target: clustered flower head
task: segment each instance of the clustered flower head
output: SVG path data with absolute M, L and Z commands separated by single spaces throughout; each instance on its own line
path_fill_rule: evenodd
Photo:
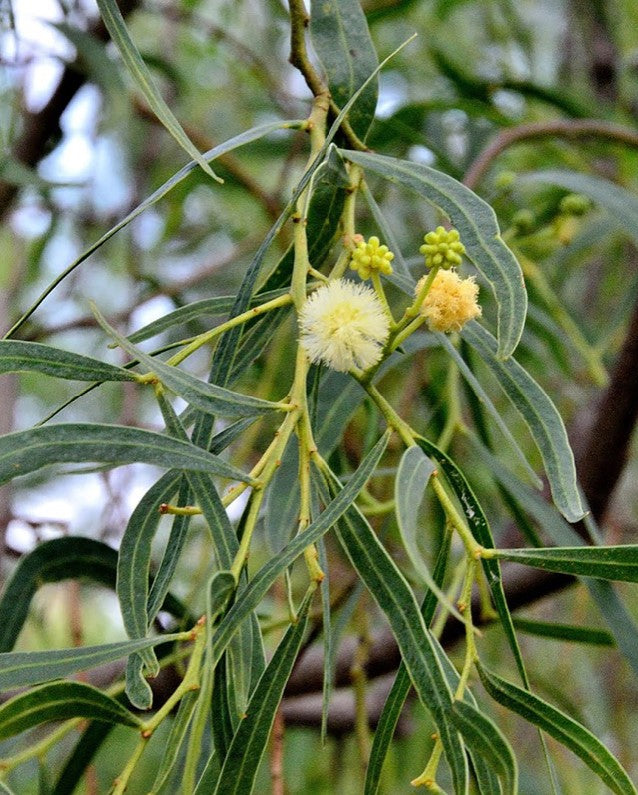
M 430 330 L 442 332 L 460 331 L 464 324 L 470 320 L 478 317 L 483 313 L 477 301 L 479 288 L 472 277 L 462 279 L 455 270 L 442 270 L 437 273 L 419 310 L 425 319 Z M 419 281 L 416 287 L 417 296 L 427 276 Z
M 380 245 L 380 241 L 378 237 L 372 236 L 367 241 L 361 240 L 352 254 L 350 266 L 353 270 L 357 271 L 362 279 L 368 279 L 373 271 L 377 271 L 385 275 L 391 274 L 393 270 L 390 263 L 394 258 L 394 254 L 390 251 L 386 245 Z
M 300 342 L 312 363 L 323 363 L 335 370 L 344 372 L 356 368 L 367 370 L 380 360 L 389 334 L 389 319 L 376 293 L 365 285 L 342 279 L 336 279 L 313 292 L 305 302 L 299 314 Z
M 465 252 L 465 247 L 459 238 L 459 233 L 456 229 L 446 230 L 442 225 L 424 236 L 424 243 L 420 248 L 420 253 L 425 254 L 425 264 L 428 268 L 437 267 L 447 269 L 461 264 L 462 256 Z

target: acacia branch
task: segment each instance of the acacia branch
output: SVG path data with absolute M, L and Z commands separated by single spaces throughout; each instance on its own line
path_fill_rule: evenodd
M 499 132 L 480 153 L 467 171 L 463 181 L 468 188 L 475 189 L 482 180 L 496 158 L 512 145 L 529 140 L 557 137 L 572 139 L 600 138 L 619 143 L 632 148 L 638 148 L 638 133 L 633 129 L 612 123 L 593 119 L 582 120 L 559 120 L 524 124 Z

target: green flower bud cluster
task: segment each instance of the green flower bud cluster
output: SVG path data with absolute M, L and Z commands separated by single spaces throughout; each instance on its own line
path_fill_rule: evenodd
M 560 202 L 560 211 L 563 213 L 577 216 L 582 215 L 591 209 L 591 202 L 589 198 L 581 194 L 570 193 L 563 197 Z
M 424 236 L 424 244 L 420 247 L 419 252 L 425 255 L 425 264 L 427 268 L 438 267 L 448 269 L 461 264 L 462 256 L 465 252 L 465 247 L 460 241 L 459 233 L 456 229 L 446 230 L 442 225 L 435 230 L 428 233 Z
M 351 269 L 357 271 L 362 279 L 368 279 L 373 271 L 379 272 L 387 276 L 393 272 L 391 262 L 394 258 L 394 254 L 390 251 L 386 245 L 381 245 L 378 237 L 372 235 L 367 242 L 363 240 L 358 243 L 356 249 L 353 251 L 350 266 Z

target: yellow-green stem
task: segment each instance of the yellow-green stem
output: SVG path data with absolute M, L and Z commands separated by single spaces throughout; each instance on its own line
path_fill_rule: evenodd
M 435 471 L 430 478 L 430 482 L 451 526 L 458 532 L 466 548 L 468 555 L 476 559 L 482 556 L 484 549 L 474 538 L 466 523 L 457 510 Z
M 399 326 L 407 325 L 410 321 L 418 315 L 422 304 L 441 266 L 433 266 L 416 296 L 415 300 L 412 305 L 407 308 L 401 321 L 399 321 Z
M 388 425 L 397 432 L 406 446 L 406 447 L 416 446 L 415 436 L 411 427 L 405 422 L 377 389 L 374 385 L 365 382 L 365 380 L 359 380 L 366 391 L 376 404 L 383 415 Z
M 177 366 L 193 353 L 206 344 L 227 331 L 269 311 L 288 305 L 292 302 L 292 298 L 290 294 L 285 294 L 252 308 L 241 314 L 198 336 L 183 349 L 168 359 L 166 363 L 172 366 Z
M 451 360 L 448 365 L 448 369 L 445 392 L 447 397 L 446 404 L 447 414 L 445 423 L 438 440 L 436 444 L 440 450 L 446 451 L 459 425 L 461 415 L 458 390 L 459 376 L 459 371 L 455 362 Z

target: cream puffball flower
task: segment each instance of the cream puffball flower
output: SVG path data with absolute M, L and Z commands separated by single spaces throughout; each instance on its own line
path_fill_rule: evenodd
M 299 314 L 300 342 L 312 363 L 321 362 L 335 370 L 344 372 L 354 368 L 367 370 L 379 361 L 389 334 L 389 320 L 379 299 L 373 290 L 364 285 L 343 279 L 337 279 L 319 288 L 308 297 Z
M 426 320 L 429 328 L 434 331 L 445 332 L 460 331 L 466 322 L 481 315 L 482 311 L 477 301 L 479 288 L 472 277 L 462 279 L 455 270 L 441 270 L 437 273 L 427 294 L 420 308 L 420 312 Z M 417 294 L 427 276 L 422 278 L 415 289 Z

